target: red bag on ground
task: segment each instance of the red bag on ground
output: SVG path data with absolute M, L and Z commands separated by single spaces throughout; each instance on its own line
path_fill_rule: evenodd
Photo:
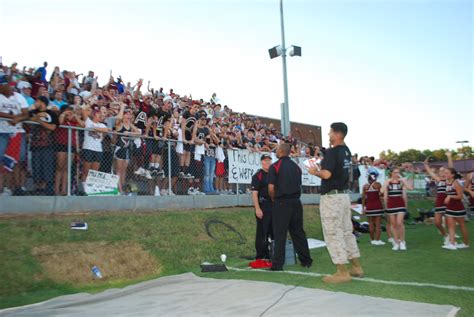
M 270 261 L 261 259 L 258 259 L 254 261 L 249 263 L 249 265 L 250 267 L 255 269 L 270 268 L 272 267 L 272 263 Z

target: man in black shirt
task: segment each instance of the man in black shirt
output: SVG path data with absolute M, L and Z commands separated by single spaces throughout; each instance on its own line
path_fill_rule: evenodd
M 323 281 L 327 283 L 338 283 L 349 282 L 352 276 L 359 277 L 363 277 L 363 271 L 359 261 L 360 255 L 355 237 L 352 233 L 351 210 L 350 198 L 348 194 L 348 184 L 351 165 L 351 153 L 348 147 L 344 144 L 344 139 L 347 133 L 347 126 L 341 122 L 332 123 L 329 134 L 331 147 L 326 150 L 324 158 L 320 166 L 313 164 L 308 170 L 309 173 L 322 178 L 321 189 L 320 213 L 324 236 L 327 247 L 333 263 L 337 266 L 337 272 L 333 275 L 324 277 Z M 349 273 L 346 266 L 349 259 L 353 265 Z
M 255 241 L 256 259 L 269 259 L 269 248 L 268 239 L 273 239 L 272 220 L 272 202 L 268 193 L 268 171 L 272 161 L 271 157 L 265 154 L 261 156 L 262 168 L 255 173 L 252 177 L 251 187 L 252 193 L 252 199 L 255 207 L 256 227 L 256 237 Z
M 289 231 L 301 265 L 305 267 L 310 267 L 312 263 L 309 251 L 306 235 L 303 229 L 303 208 L 300 200 L 302 172 L 298 165 L 291 160 L 289 156 L 291 148 L 290 144 L 282 143 L 277 150 L 277 157 L 280 159 L 270 167 L 268 172 L 269 194 L 273 202 L 272 218 L 274 239 L 275 237 L 274 253 L 272 259 L 272 270 L 277 271 L 282 270 L 285 256 L 285 248 L 287 233 Z
M 32 154 L 32 165 L 33 177 L 36 187 L 36 193 L 40 195 L 54 195 L 54 191 L 53 187 L 54 183 L 54 167 L 56 159 L 54 152 L 54 136 L 53 132 L 59 124 L 59 120 L 57 114 L 53 111 L 47 109 L 49 101 L 45 96 L 39 96 L 36 101 L 33 109 L 26 114 L 21 114 L 15 117 L 10 123 L 13 125 L 21 121 L 29 120 L 38 123 L 35 125 L 31 125 L 30 138 L 30 146 Z
M 198 118 L 197 109 L 198 111 L 198 105 L 192 105 L 188 111 L 184 111 L 181 121 L 181 127 L 183 143 L 183 148 L 184 152 L 180 159 L 180 176 L 189 178 L 192 177 L 191 172 L 189 168 L 191 161 L 191 153 L 194 153 L 193 134 L 194 127 Z

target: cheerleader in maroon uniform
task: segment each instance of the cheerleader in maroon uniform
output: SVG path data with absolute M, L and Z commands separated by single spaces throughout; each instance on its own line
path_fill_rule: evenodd
M 363 213 L 367 218 L 369 222 L 369 231 L 372 245 L 385 245 L 385 243 L 380 240 L 381 228 L 381 216 L 383 215 L 384 211 L 380 195 L 380 190 L 382 186 L 377 180 L 378 174 L 377 170 L 374 169 L 370 170 L 369 168 L 368 179 L 368 184 L 364 184 L 362 197 Z
M 449 235 L 449 243 L 441 247 L 450 250 L 469 248 L 468 233 L 465 223 L 465 218 L 466 212 L 462 202 L 463 196 L 463 189 L 457 180 L 460 176 L 453 167 L 446 170 L 446 199 L 445 197 L 446 210 L 445 214 Z M 463 243 L 459 244 L 456 244 L 455 239 L 456 224 L 458 224 L 463 237 Z
M 470 208 L 470 212 L 473 213 L 474 213 L 474 172 L 470 172 L 472 173 L 468 173 L 466 178 L 465 181 L 465 190 L 468 194 L 469 196 Z
M 445 212 L 446 208 L 444 201 L 446 197 L 446 170 L 444 167 L 440 167 L 438 175 L 434 173 L 432 169 L 429 166 L 427 161 L 425 161 L 425 169 L 430 176 L 436 181 L 436 189 L 437 191 L 435 205 L 435 220 L 434 222 L 439 231 L 444 238 L 445 244 L 449 242 L 449 239 L 443 226 L 442 220 Z
M 407 196 L 406 189 L 412 190 L 413 188 L 404 181 L 401 177 L 399 168 L 394 168 L 391 172 L 390 177 L 384 184 L 382 190 L 387 213 L 391 227 L 394 241 L 392 250 L 406 250 L 404 219 L 407 209 Z

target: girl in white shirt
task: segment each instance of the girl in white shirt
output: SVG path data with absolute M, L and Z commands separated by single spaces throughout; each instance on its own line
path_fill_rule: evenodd
M 82 149 L 81 153 L 83 161 L 83 168 L 82 181 L 85 182 L 90 169 L 98 171 L 100 168 L 100 163 L 102 159 L 102 144 L 103 134 L 111 131 L 106 125 L 102 123 L 103 116 L 100 110 L 95 110 L 95 108 L 92 112 L 91 117 L 87 117 L 85 124 L 85 128 L 88 129 L 84 134 L 84 140 Z

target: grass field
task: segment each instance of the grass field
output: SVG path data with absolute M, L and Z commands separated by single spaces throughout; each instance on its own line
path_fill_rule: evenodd
M 358 281 L 341 285 L 324 285 L 319 277 L 297 276 L 283 273 L 247 272 L 200 273 L 199 264 L 204 261 L 219 262 L 219 254 L 226 253 L 229 266 L 244 268 L 249 261 L 242 258 L 253 255 L 255 222 L 252 208 L 234 208 L 215 210 L 150 213 L 103 213 L 80 215 L 62 215 L 0 218 L 0 308 L 29 304 L 61 295 L 82 292 L 96 292 L 113 287 L 119 287 L 160 276 L 191 272 L 205 277 L 259 280 L 372 296 L 441 304 L 451 304 L 462 308 L 460 316 L 474 316 L 474 291 L 450 290 L 427 287 L 392 285 Z M 474 258 L 472 249 L 452 251 L 440 249 L 442 240 L 432 225 L 406 225 L 408 252 L 393 252 L 389 246 L 371 246 L 367 234 L 361 235 L 359 244 L 362 255 L 362 261 L 367 277 L 384 280 L 428 283 L 474 287 Z M 286 266 L 286 270 L 323 273 L 332 273 L 334 268 L 325 249 L 312 250 L 314 264 L 309 270 L 297 266 Z M 308 237 L 323 239 L 317 206 L 305 206 L 305 227 Z M 75 220 L 86 220 L 90 226 L 88 231 L 69 230 L 69 223 Z M 430 208 L 432 202 L 425 200 L 410 201 L 410 211 L 418 207 Z M 101 280 L 93 280 L 90 270 L 93 265 L 98 265 L 105 277 Z M 470 222 L 468 226 L 471 236 L 474 231 L 474 223 Z M 206 223 L 210 223 L 208 229 L 214 239 L 206 233 Z M 235 228 L 234 232 L 218 221 Z

